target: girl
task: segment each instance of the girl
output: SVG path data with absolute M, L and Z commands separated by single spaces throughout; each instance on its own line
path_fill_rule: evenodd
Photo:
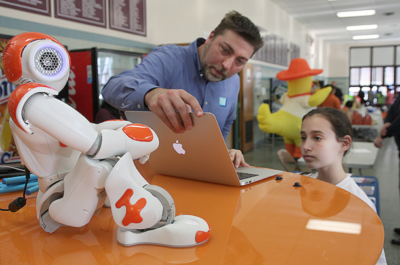
M 307 167 L 313 169 L 317 169 L 316 178 L 334 185 L 348 191 L 361 199 L 376 211 L 375 205 L 351 177 L 351 174 L 346 173 L 342 164 L 343 157 L 348 152 L 352 142 L 353 131 L 351 122 L 343 112 L 332 108 L 323 107 L 314 109 L 307 113 L 303 118 L 301 132 L 301 151 Z M 377 264 L 387 264 L 383 249 Z

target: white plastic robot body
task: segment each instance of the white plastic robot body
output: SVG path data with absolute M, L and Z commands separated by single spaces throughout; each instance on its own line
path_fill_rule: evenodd
M 142 178 L 136 167 L 129 161 L 133 161 L 128 152 L 120 160 L 118 165 L 116 165 L 111 173 L 107 178 L 105 187 L 111 203 L 111 207 L 114 219 L 119 227 L 127 229 L 144 229 L 155 226 L 162 218 L 163 208 L 160 200 L 153 196 L 147 196 L 150 194 L 146 189 L 141 189 L 142 185 L 135 180 Z
M 31 96 L 20 109 L 24 111 L 20 113 L 16 113 L 17 116 L 22 116 L 25 122 L 43 130 L 63 144 L 83 153 L 87 153 L 93 146 L 99 134 L 87 120 L 87 119 L 74 109 L 61 101 L 51 96 L 42 93 L 38 93 Z
M 75 167 L 64 179 L 64 191 L 63 198 L 56 200 L 52 202 L 49 209 L 49 213 L 53 220 L 68 226 L 79 227 L 86 225 L 90 220 L 95 212 L 102 207 L 106 198 L 105 187 L 105 181 L 112 167 L 109 163 L 88 158 L 86 155 L 82 154 Z
M 11 118 L 10 121 L 10 127 L 13 133 L 14 140 L 21 158 L 23 164 L 27 166 L 34 175 L 38 176 L 38 182 L 40 190 L 44 193 L 47 189 L 50 186 L 56 182 L 62 180 L 66 174 L 74 168 L 81 152 L 60 144 L 58 140 L 38 128 L 32 128 L 33 134 L 28 134 L 17 126 L 15 124 Z M 53 161 L 50 164 L 49 161 Z
M 109 121 L 98 125 L 92 124 L 74 109 L 53 97 L 63 88 L 68 77 L 70 63 L 68 53 L 56 39 L 41 33 L 23 33 L 10 40 L 3 53 L 3 63 L 7 78 L 17 86 L 10 98 L 9 103 L 11 127 L 22 161 L 39 179 L 40 190 L 37 199 L 37 215 L 43 230 L 52 233 L 62 225 L 78 227 L 87 224 L 91 218 L 103 205 L 107 195 L 109 199 L 114 220 L 120 228 L 118 232 L 118 241 L 124 245 L 132 245 L 142 243 L 158 244 L 182 247 L 201 244 L 208 240 L 210 231 L 207 223 L 202 218 L 187 216 L 182 217 L 173 223 L 175 215 L 174 204 L 170 195 L 160 187 L 149 185 L 133 164 L 133 159 L 138 159 L 142 163 L 146 162 L 151 152 L 159 146 L 158 137 L 151 128 L 140 124 L 132 124 L 126 121 Z
M 62 102 L 45 93 L 29 93 L 29 99 L 20 94 L 20 102 L 12 96 L 10 101 L 11 119 L 21 150 L 20 154 L 27 166 L 35 169 L 42 168 L 51 163 L 50 157 L 59 159 L 61 163 L 64 159 L 51 151 L 62 151 L 63 147 L 81 152 L 80 157 L 69 171 L 64 180 L 64 192 L 63 197 L 52 202 L 49 208 L 49 213 L 53 221 L 66 225 L 78 227 L 87 224 L 98 208 L 103 205 L 105 198 L 105 181 L 113 166 L 108 162 L 101 162 L 98 158 L 103 159 L 128 153 L 133 167 L 132 157 L 135 159 L 146 156 L 158 147 L 158 137 L 151 129 L 144 125 L 134 124 L 124 121 L 104 123 L 98 126 L 92 125 L 78 112 Z M 131 187 L 140 198 L 148 202 L 146 207 L 140 214 L 144 217 L 138 228 L 143 229 L 151 227 L 160 221 L 163 208 L 159 200 L 142 188 L 148 184 L 137 171 L 133 178 L 120 180 L 124 188 Z M 46 189 L 61 178 L 55 176 L 57 172 L 45 172 L 37 170 L 42 192 L 46 194 Z M 42 208 L 49 203 L 45 200 L 52 199 L 45 196 L 37 202 L 38 215 L 40 219 L 45 210 Z M 30 84 L 22 85 L 16 88 L 16 96 L 20 91 L 25 92 L 27 85 L 31 88 L 40 90 L 40 84 L 35 85 Z M 13 119 L 23 120 L 24 125 L 14 124 Z M 116 215 L 115 220 L 119 225 L 123 218 Z M 29 133 L 20 129 L 25 127 L 29 124 Z M 126 191 L 117 190 L 117 197 Z M 42 141 L 42 145 L 37 142 L 38 134 Z M 23 115 L 23 119 L 14 118 Z M 108 124 L 114 129 L 108 129 Z M 93 158 L 88 157 L 88 152 Z M 113 203 L 113 198 L 109 200 Z

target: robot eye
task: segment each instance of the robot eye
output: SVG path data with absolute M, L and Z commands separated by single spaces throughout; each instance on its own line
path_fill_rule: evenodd
M 60 53 L 55 49 L 51 47 L 47 47 L 42 49 L 41 49 L 36 53 L 35 58 L 35 66 L 40 73 L 47 76 L 51 75 L 55 75 L 59 72 L 62 67 L 63 62 Z

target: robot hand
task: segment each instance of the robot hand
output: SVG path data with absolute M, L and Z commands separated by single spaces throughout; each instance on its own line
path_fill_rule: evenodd
M 43 228 L 49 232 L 55 231 L 61 224 L 78 227 L 87 224 L 95 213 L 100 210 L 107 195 L 109 199 L 113 217 L 118 226 L 118 242 L 124 245 L 147 243 L 181 247 L 201 244 L 208 240 L 210 233 L 209 225 L 202 219 L 192 216 L 175 216 L 174 204 L 170 195 L 160 187 L 149 185 L 135 168 L 132 159 L 138 159 L 142 163 L 147 161 L 149 154 L 158 147 L 158 139 L 155 133 L 146 126 L 120 121 L 94 125 L 89 123 L 84 117 L 71 107 L 53 97 L 63 88 L 68 78 L 70 61 L 67 51 L 57 40 L 43 33 L 23 33 L 10 40 L 3 53 L 3 65 L 7 78 L 17 86 L 9 99 L 10 125 L 22 161 L 39 179 L 40 192 L 37 199 L 37 214 Z

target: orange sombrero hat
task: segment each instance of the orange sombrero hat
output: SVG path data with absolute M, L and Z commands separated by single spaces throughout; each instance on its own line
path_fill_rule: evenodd
M 317 75 L 323 72 L 323 70 L 321 69 L 310 69 L 310 68 L 306 60 L 301 58 L 296 58 L 291 61 L 291 62 L 289 66 L 289 69 L 285 70 L 279 72 L 276 76 L 279 80 L 285 81 L 313 75 Z

